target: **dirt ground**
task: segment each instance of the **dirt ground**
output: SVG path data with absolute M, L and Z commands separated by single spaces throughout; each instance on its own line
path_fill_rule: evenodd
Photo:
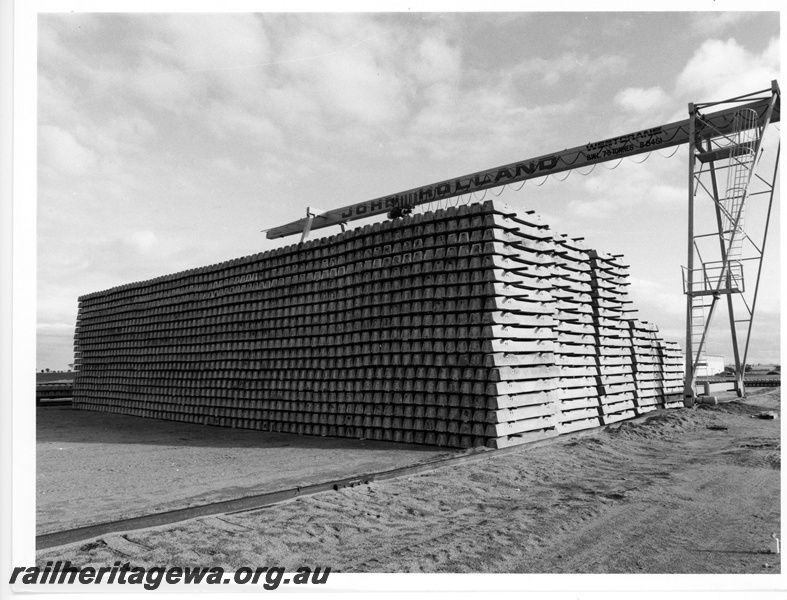
M 169 526 L 106 536 L 96 540 L 39 551 L 38 562 L 69 560 L 78 565 L 110 565 L 116 560 L 129 561 L 135 566 L 222 566 L 229 570 L 244 566 L 278 565 L 290 569 L 303 564 L 329 566 L 339 572 L 655 573 L 780 573 L 780 557 L 767 553 L 771 533 L 780 531 L 780 421 L 751 417 L 762 410 L 780 411 L 780 389 L 755 390 L 746 401 L 660 412 L 643 422 L 619 424 L 593 435 L 570 439 L 417 475 L 302 498 L 255 511 L 196 519 Z
M 319 437 L 208 426 L 51 406 L 37 409 L 37 533 L 42 534 L 87 525 L 244 497 L 414 464 L 449 455 L 452 451 L 442 448 L 353 439 Z

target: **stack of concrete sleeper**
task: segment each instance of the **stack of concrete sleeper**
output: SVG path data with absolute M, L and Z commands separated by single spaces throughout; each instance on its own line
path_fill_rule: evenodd
M 637 416 L 634 400 L 634 376 L 630 349 L 632 345 L 628 326 L 629 316 L 627 289 L 628 283 L 626 270 L 627 266 L 620 262 L 620 256 L 615 256 L 596 250 L 590 250 L 594 324 L 598 354 L 598 382 L 601 417 L 603 423 L 607 424 Z
M 340 234 L 81 297 L 75 344 L 78 372 L 73 393 L 76 407 L 231 427 L 463 447 L 478 446 L 503 447 L 634 416 L 630 401 L 615 375 L 637 376 L 638 408 L 658 405 L 676 380 L 676 349 L 625 320 L 620 312 L 604 312 L 608 277 L 594 275 L 594 253 L 577 241 L 553 233 L 538 216 L 497 202 L 457 207 L 366 226 Z M 631 373 L 619 358 L 610 363 L 600 339 L 625 340 L 628 333 L 633 344 L 626 351 Z
M 556 266 L 555 273 L 558 327 L 558 342 L 557 359 L 561 369 L 559 383 L 561 408 L 559 431 L 563 433 L 595 427 L 601 425 L 598 408 L 598 396 L 596 386 L 596 364 L 597 350 L 593 336 L 589 256 L 580 240 L 574 240 L 563 235 L 555 234 L 553 238 L 555 246 Z

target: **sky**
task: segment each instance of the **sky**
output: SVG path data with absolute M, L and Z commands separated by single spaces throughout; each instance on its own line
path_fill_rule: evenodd
M 304 217 L 307 207 L 329 209 L 685 118 L 688 103 L 714 101 L 764 89 L 781 74 L 779 14 L 774 12 L 346 13 L 74 13 L 39 13 L 37 22 L 36 369 L 66 370 L 73 361 L 73 338 L 79 295 L 256 253 L 299 241 L 297 237 L 268 241 L 262 231 Z M 606 252 L 623 253 L 630 267 L 630 295 L 641 319 L 658 324 L 663 337 L 683 344 L 685 312 L 680 266 L 686 263 L 688 149 L 683 147 L 602 166 L 585 175 L 577 171 L 504 189 L 500 198 L 513 205 L 538 211 L 552 228 Z M 780 362 L 779 209 L 775 204 L 749 363 Z M 723 330 L 709 340 L 708 352 L 732 360 L 727 333 Z M 312 235 L 337 233 L 334 227 Z

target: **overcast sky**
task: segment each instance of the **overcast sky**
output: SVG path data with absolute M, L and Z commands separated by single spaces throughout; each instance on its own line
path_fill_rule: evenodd
M 779 13 L 647 13 L 129 14 L 40 14 L 38 18 L 37 368 L 64 369 L 73 361 L 72 345 L 78 295 L 222 261 L 296 242 L 297 238 L 269 241 L 261 231 L 303 217 L 308 205 L 328 209 L 688 117 L 686 103 L 718 100 L 770 87 L 780 68 Z M 654 153 L 642 165 L 626 159 L 614 170 L 598 167 L 586 177 L 576 172 L 502 193 L 506 202 L 540 212 L 555 231 L 585 238 L 589 246 L 624 255 L 631 268 L 631 295 L 642 319 L 656 323 L 666 338 L 683 343 L 685 311 L 680 266 L 686 263 L 687 148 L 682 146 L 671 158 Z M 778 208 L 772 226 L 768 283 L 760 296 L 750 362 L 779 362 Z M 732 358 L 724 336 L 711 342 L 708 352 Z

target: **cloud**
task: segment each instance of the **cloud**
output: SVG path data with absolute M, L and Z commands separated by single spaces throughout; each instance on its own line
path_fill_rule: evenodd
M 137 231 L 130 234 L 130 240 L 141 252 L 146 253 L 152 250 L 157 243 L 157 238 L 154 232 L 147 230 L 142 231 Z
M 217 173 L 231 177 L 237 177 L 244 174 L 245 170 L 241 168 L 230 158 L 226 156 L 219 156 L 214 158 L 210 162 L 210 168 Z
M 512 157 L 518 159 L 539 154 L 545 148 L 554 147 L 553 128 L 568 114 L 574 110 L 577 101 L 572 100 L 551 104 L 524 106 L 517 100 L 515 90 L 504 87 L 492 87 L 450 97 L 442 103 L 436 102 L 423 108 L 405 131 L 409 143 L 400 150 L 411 155 L 418 152 L 425 152 L 429 158 L 434 158 L 444 162 L 448 159 L 468 159 L 475 157 L 474 169 L 511 162 Z M 477 157 L 483 157 L 484 162 L 479 165 Z M 450 176 L 458 173 L 445 173 Z
M 624 159 L 618 163 L 612 162 L 605 169 L 604 165 L 597 166 L 591 175 L 581 179 L 577 178 L 571 184 L 575 191 L 569 195 L 574 197 L 568 204 L 568 210 L 574 218 L 595 221 L 605 221 L 612 217 L 623 217 L 627 215 L 640 215 L 644 212 L 655 210 L 663 211 L 684 207 L 686 199 L 686 189 L 681 185 L 685 182 L 678 171 L 682 166 L 678 157 L 667 159 L 655 152 L 650 155 L 643 154 L 630 159 Z M 637 162 L 645 162 L 640 166 Z
M 277 149 L 283 145 L 284 137 L 281 128 L 277 126 L 267 110 L 269 102 L 261 101 L 261 105 L 255 108 L 247 108 L 231 100 L 226 99 L 222 101 L 213 101 L 203 107 L 204 121 L 205 130 L 218 139 L 231 139 L 236 143 L 241 139 L 260 147 Z
M 70 276 L 78 278 L 81 282 L 79 294 L 105 289 L 131 281 L 145 280 L 161 275 L 180 271 L 195 265 L 194 261 L 204 260 L 202 247 L 185 241 L 175 235 L 170 234 L 164 240 L 151 230 L 117 231 L 111 235 L 97 235 L 95 239 L 88 240 L 73 249 L 68 261 Z M 71 288 L 73 284 L 69 281 L 63 281 L 55 285 Z
M 78 142 L 72 133 L 56 126 L 48 125 L 40 127 L 39 134 L 41 147 L 40 156 L 43 163 L 63 174 L 70 175 L 77 175 L 85 173 L 95 165 L 97 161 L 96 154 L 90 149 Z
M 658 86 L 648 88 L 627 88 L 618 93 L 614 98 L 614 102 L 623 109 L 628 111 L 640 113 L 645 113 L 660 109 L 669 102 L 669 96 Z
M 205 103 L 218 100 L 242 106 L 256 106 L 265 87 L 265 67 L 270 61 L 269 37 L 260 20 L 253 15 L 214 14 L 144 15 L 114 14 L 84 22 L 70 15 L 48 16 L 43 20 L 39 46 L 42 77 L 59 92 L 59 103 L 100 113 L 132 110 L 163 111 L 182 115 L 200 110 Z M 83 28 L 98 20 L 102 26 L 85 44 Z M 66 63 L 64 56 L 73 58 Z
M 193 14 L 189 15 L 163 15 L 157 18 L 143 20 L 141 26 L 151 33 L 142 47 L 146 64 L 140 74 L 151 68 L 155 76 L 163 79 L 164 86 L 182 91 L 173 98 L 179 110 L 186 109 L 201 110 L 206 103 L 220 102 L 247 108 L 257 106 L 269 81 L 266 67 L 271 64 L 270 35 L 261 19 L 254 15 L 244 14 Z M 144 82 L 138 79 L 136 85 L 146 88 Z M 153 95 L 153 101 L 161 100 Z
M 186 110 L 192 110 L 199 93 L 197 89 L 200 82 L 183 72 L 174 70 L 170 67 L 146 58 L 143 63 L 131 74 L 129 84 L 126 89 L 126 93 L 133 95 L 155 108 L 165 110 L 169 112 L 182 112 Z
M 415 80 L 421 84 L 426 85 L 444 81 L 456 82 L 461 74 L 462 61 L 460 47 L 452 45 L 443 37 L 438 36 L 434 37 L 430 36 L 422 40 L 419 46 L 417 60 L 411 64 Z
M 392 124 L 406 113 L 406 88 L 395 66 L 396 47 L 385 36 L 385 30 L 359 16 L 345 15 L 340 18 L 330 19 L 314 28 L 308 26 L 313 24 L 308 18 L 298 22 L 287 42 L 282 48 L 278 60 L 277 69 L 281 75 L 279 81 L 285 98 L 307 96 L 319 100 L 319 104 L 312 104 L 329 129 L 342 127 L 349 123 L 378 127 Z
M 722 100 L 769 87 L 771 80 L 778 78 L 780 70 L 779 39 L 772 39 L 761 53 L 757 54 L 746 49 L 733 38 L 725 40 L 714 39 L 705 41 L 694 54 L 677 78 L 676 87 L 685 96 L 696 98 L 700 101 Z
M 717 35 L 728 28 L 748 20 L 757 14 L 756 12 L 733 11 L 731 12 L 720 12 L 702 11 L 704 12 L 691 13 L 691 29 L 699 35 L 705 35 L 712 34 Z
M 628 306 L 638 311 L 631 316 L 638 319 L 656 324 L 663 339 L 678 342 L 683 346 L 685 334 L 685 321 L 686 299 L 681 289 L 658 281 L 633 276 L 629 276 L 628 296 L 632 303 Z
M 159 54 L 186 71 L 210 71 L 219 76 L 232 71 L 270 62 L 270 51 L 269 40 L 261 20 L 247 14 L 219 14 L 190 14 L 164 15 L 159 19 L 152 21 L 153 29 L 164 43 L 158 46 Z
M 686 300 L 681 290 L 666 286 L 661 282 L 635 277 L 627 278 L 631 284 L 629 288 L 629 294 L 634 303 L 635 307 L 647 308 L 648 312 L 661 313 L 670 318 L 684 317 L 686 309 Z
M 543 83 L 549 86 L 554 86 L 567 76 L 574 75 L 581 75 L 584 81 L 589 81 L 612 74 L 619 73 L 625 69 L 628 63 L 624 57 L 617 55 L 604 55 L 594 56 L 573 52 L 568 52 L 558 56 L 549 58 L 533 57 L 523 63 L 513 71 L 515 77 L 529 81 L 534 76 L 539 77 Z

